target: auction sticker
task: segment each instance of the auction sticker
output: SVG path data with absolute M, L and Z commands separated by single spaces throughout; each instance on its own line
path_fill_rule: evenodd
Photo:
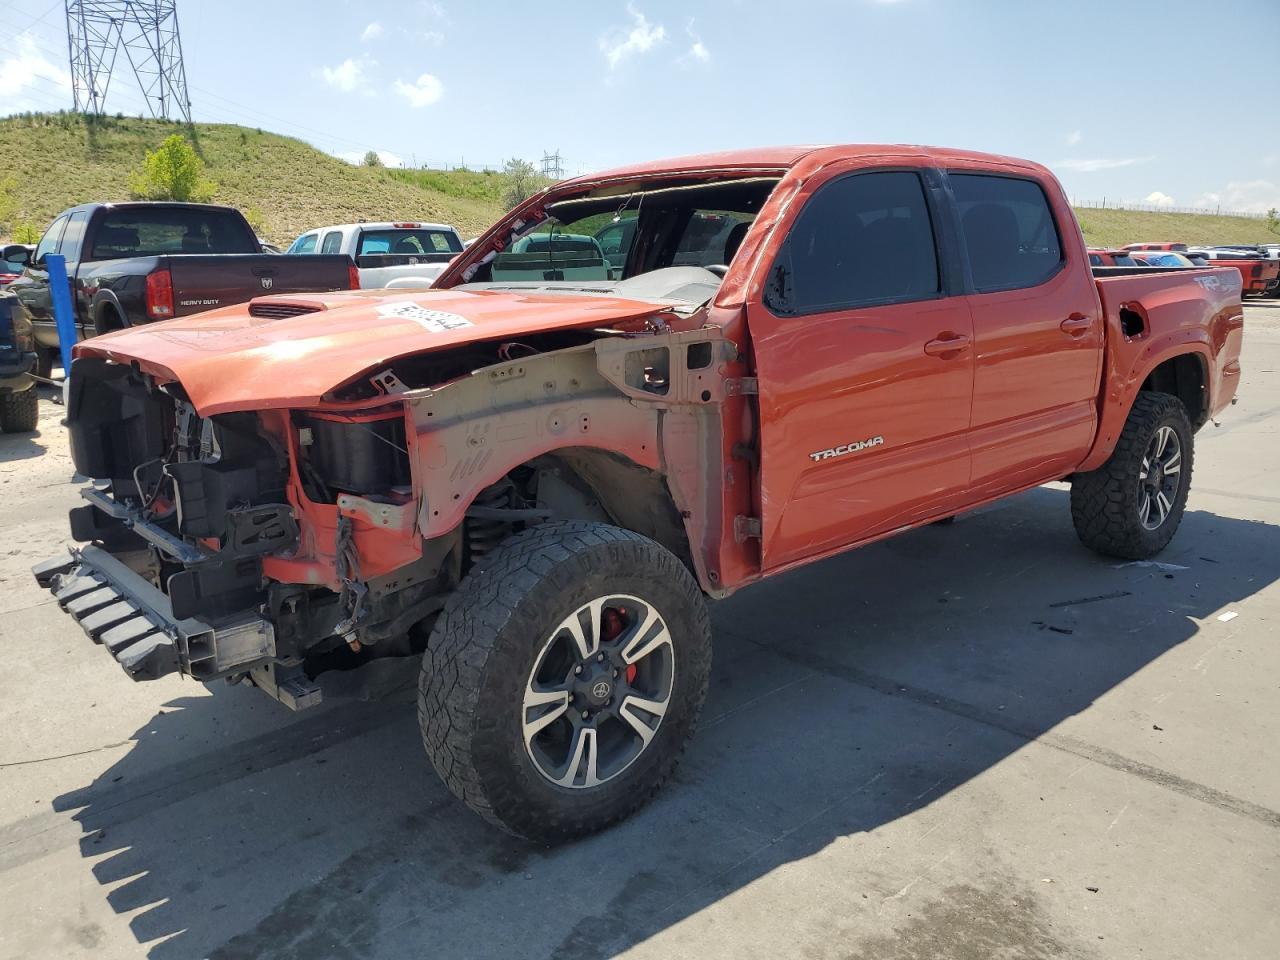
M 459 315 L 444 311 L 428 309 L 412 301 L 399 301 L 381 304 L 376 308 L 379 315 L 397 317 L 415 322 L 431 332 L 440 333 L 474 325 L 470 321 Z

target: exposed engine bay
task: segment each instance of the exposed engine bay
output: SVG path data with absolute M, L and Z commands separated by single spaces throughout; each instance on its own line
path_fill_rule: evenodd
M 541 429 L 591 431 L 589 419 L 569 415 L 565 402 L 589 401 L 602 411 L 615 403 L 637 435 L 652 438 L 653 414 L 641 414 L 598 370 L 600 344 L 613 344 L 603 357 L 619 356 L 616 385 L 635 396 L 672 397 L 672 350 L 646 348 L 612 330 L 575 329 L 530 334 L 519 341 L 484 342 L 405 358 L 339 387 L 322 409 L 248 411 L 199 416 L 181 386 L 128 365 L 91 356 L 75 360 L 67 421 L 76 469 L 94 482 L 71 515 L 72 539 L 86 545 L 43 574 L 67 608 L 138 679 L 179 671 L 200 679 L 249 680 L 296 709 L 319 701 L 318 675 L 379 659 L 420 653 L 435 616 L 464 574 L 511 534 L 551 518 L 617 522 L 628 506 L 603 502 L 600 489 L 622 486 L 608 457 L 564 453 L 525 460 L 462 502 L 424 482 L 420 471 L 450 483 L 471 462 L 464 457 L 450 473 L 417 445 L 425 423 L 446 447 L 482 450 L 488 426 L 466 421 L 474 410 L 518 433 L 517 419 L 541 420 Z M 675 543 L 683 538 L 680 515 L 671 508 L 627 521 Z M 547 368 L 574 374 L 561 383 L 529 376 L 528 364 L 549 353 L 566 358 Z M 705 369 L 713 357 L 705 332 L 678 365 Z M 642 472 L 626 482 L 653 486 L 646 503 L 669 503 L 661 476 Z M 542 422 L 539 400 L 551 404 L 552 420 Z M 451 521 L 435 503 L 448 503 L 457 519 Z

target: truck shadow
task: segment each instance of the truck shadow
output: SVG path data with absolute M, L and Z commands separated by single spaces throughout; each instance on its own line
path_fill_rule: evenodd
M 714 608 L 717 665 L 703 723 L 675 782 L 637 817 L 600 836 L 550 851 L 512 840 L 485 825 L 449 796 L 424 761 L 407 695 L 372 704 L 328 704 L 295 718 L 257 706 L 257 692 L 232 688 L 177 700 L 135 735 L 131 752 L 91 783 L 54 801 L 82 827 L 81 850 L 110 903 L 155 958 L 595 957 L 612 955 L 690 916 L 779 867 L 813 855 L 844 836 L 875 829 L 926 806 L 1042 737 L 1202 629 L 1215 629 L 1218 611 L 1271 585 L 1280 575 L 1280 527 L 1192 510 L 1159 565 L 1120 565 L 1088 553 L 1073 537 L 1063 490 L 1043 487 L 945 526 L 923 529 L 759 585 Z M 841 878 L 853 895 L 876 886 L 870 863 L 866 875 Z

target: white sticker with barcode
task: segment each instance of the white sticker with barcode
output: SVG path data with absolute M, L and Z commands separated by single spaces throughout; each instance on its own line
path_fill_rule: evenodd
M 440 333 L 473 325 L 469 320 L 459 315 L 444 311 L 428 309 L 412 301 L 399 301 L 380 304 L 376 309 L 381 316 L 392 316 L 413 321 L 431 332 Z

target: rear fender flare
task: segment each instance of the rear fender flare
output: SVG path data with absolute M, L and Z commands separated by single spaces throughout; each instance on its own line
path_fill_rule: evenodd
M 1103 392 L 1100 399 L 1098 425 L 1093 446 L 1076 472 L 1085 472 L 1099 468 L 1111 455 L 1130 412 L 1143 384 L 1156 368 L 1168 361 L 1183 355 L 1193 355 L 1200 361 L 1205 385 L 1205 410 L 1213 410 L 1213 350 L 1208 332 L 1203 329 L 1179 329 L 1154 338 L 1135 352 L 1114 350 L 1109 344 L 1103 374 Z M 1126 347 L 1138 346 L 1134 342 L 1125 340 L 1120 332 L 1108 330 L 1108 340 L 1114 344 L 1117 336 Z

